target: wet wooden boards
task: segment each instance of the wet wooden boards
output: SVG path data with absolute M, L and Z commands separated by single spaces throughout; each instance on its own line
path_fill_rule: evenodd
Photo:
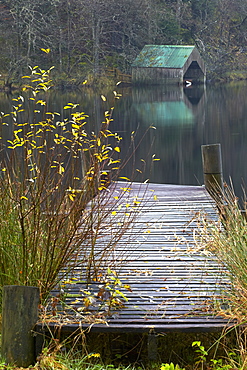
M 109 247 L 109 253 L 101 260 L 102 270 L 98 270 L 98 279 L 92 272 L 90 280 L 85 275 L 85 268 L 79 267 L 74 271 L 64 288 L 64 305 L 58 313 L 60 323 L 56 323 L 56 317 L 49 319 L 50 329 L 59 325 L 64 332 L 71 332 L 80 329 L 90 328 L 91 331 L 108 332 L 203 332 L 220 330 L 228 324 L 224 318 L 214 315 L 212 308 L 221 290 L 226 288 L 228 283 L 224 272 L 218 265 L 215 257 L 198 247 L 195 242 L 195 233 L 198 228 L 197 215 L 205 212 L 213 218 L 218 216 L 212 200 L 203 187 L 155 184 L 147 184 L 118 182 L 110 185 L 108 192 L 110 196 L 104 206 L 109 208 L 109 214 L 97 236 L 95 247 L 95 265 L 105 249 L 122 222 L 130 217 L 129 227 L 113 247 Z M 114 205 L 113 199 L 118 199 L 120 203 Z M 114 293 L 118 303 L 114 305 Z M 134 217 L 130 216 L 133 209 L 135 213 Z

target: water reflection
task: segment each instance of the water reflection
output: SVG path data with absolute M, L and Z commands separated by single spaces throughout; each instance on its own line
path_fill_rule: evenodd
M 131 96 L 129 94 L 120 101 L 115 113 L 115 126 L 126 136 L 132 130 L 137 130 L 142 134 L 149 125 L 154 124 L 156 130 L 147 134 L 138 150 L 137 159 L 146 155 L 154 139 L 154 146 L 151 152 L 155 153 L 161 160 L 155 167 L 151 175 L 147 174 L 151 181 L 158 182 L 180 184 L 202 184 L 203 180 L 201 156 L 201 144 L 221 143 L 222 150 L 224 177 L 228 183 L 231 176 L 238 194 L 242 193 L 241 184 L 247 182 L 247 167 L 245 161 L 247 150 L 247 81 L 238 83 L 225 84 L 196 88 L 165 90 L 155 88 L 151 89 L 132 89 Z
M 172 89 L 167 91 L 157 87 L 154 91 L 149 89 L 143 90 L 134 89 L 132 94 L 133 104 L 139 118 L 144 125 L 150 125 L 151 120 L 155 126 L 171 125 L 194 124 L 195 121 L 191 103 L 187 98 L 183 91 L 183 88 Z
M 204 110 L 205 94 L 205 86 L 184 88 L 182 87 L 170 87 L 170 88 L 158 87 L 150 89 L 133 89 L 132 94 L 132 98 L 139 115 L 142 116 L 143 122 L 149 123 L 152 119 L 156 125 L 169 125 L 194 124 L 198 115 Z
M 241 182 L 247 182 L 247 166 L 245 165 L 247 149 L 247 82 L 215 86 L 184 88 L 160 88 L 138 89 L 134 88 L 122 89 L 118 86 L 117 91 L 123 94 L 122 98 L 114 102 L 114 96 L 112 92 L 102 93 L 107 96 L 107 101 L 103 102 L 100 96 L 87 88 L 77 92 L 66 92 L 54 91 L 50 93 L 48 109 L 62 113 L 62 117 L 69 112 L 63 112 L 63 106 L 69 102 L 80 103 L 79 109 L 90 115 L 89 120 L 92 129 L 98 128 L 104 117 L 104 111 L 108 109 L 115 104 L 114 117 L 111 129 L 123 135 L 123 158 L 136 146 L 135 153 L 127 164 L 125 174 L 130 176 L 133 171 L 136 175 L 136 180 L 143 180 L 147 178 L 154 182 L 180 184 L 202 184 L 203 180 L 201 156 L 201 144 L 221 143 L 222 151 L 224 177 L 227 181 L 231 176 L 239 195 L 241 191 Z M 11 101 L 3 94 L 0 98 L 0 111 L 6 112 L 11 110 Z M 154 154 L 162 160 L 153 163 L 151 174 L 148 169 L 152 164 L 151 158 Z M 143 159 L 147 162 L 147 167 L 143 169 Z M 130 139 L 135 135 L 135 145 Z M 156 129 L 147 130 L 152 124 Z M 143 171 L 142 175 L 139 171 Z
M 150 167 L 150 159 L 147 158 L 147 152 L 151 157 L 154 153 L 162 160 L 156 163 L 151 173 L 146 172 L 144 176 L 150 178 L 150 181 L 157 182 L 181 184 L 199 184 L 202 180 L 202 172 L 200 158 L 200 146 L 196 151 L 196 145 L 194 141 L 195 134 L 198 130 L 197 126 L 203 124 L 205 119 L 205 111 L 206 93 L 204 87 L 196 88 L 175 87 L 160 87 L 132 89 L 131 98 L 127 106 L 119 106 L 115 113 L 115 120 L 118 124 L 117 129 L 127 136 L 131 125 L 131 130 L 137 131 L 137 137 L 140 139 L 147 128 L 151 125 L 155 126 L 157 130 L 148 132 L 144 137 L 140 146 L 136 154 L 136 164 L 140 158 L 144 158 L 148 163 L 147 167 Z M 199 154 L 194 156 L 194 151 Z M 125 141 L 128 140 L 125 136 Z

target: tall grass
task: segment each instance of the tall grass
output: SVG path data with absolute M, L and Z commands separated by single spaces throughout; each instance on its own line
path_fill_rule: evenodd
M 240 202 L 238 198 L 235 194 L 232 186 L 225 185 L 224 191 L 222 193 L 222 197 L 218 199 L 216 206 L 218 211 L 218 219 L 213 219 L 207 214 L 201 215 L 198 225 L 197 236 L 197 241 L 203 249 L 210 252 L 216 256 L 223 273 L 228 281 L 221 289 L 219 300 L 214 306 L 217 314 L 229 319 L 232 324 L 232 328 L 230 332 L 234 331 L 236 335 L 236 348 L 234 352 L 238 353 L 239 358 L 238 362 L 241 369 L 245 369 L 247 365 L 247 343 L 246 338 L 247 308 L 247 207 L 247 203 L 244 199 L 244 209 L 241 209 Z
M 239 201 L 231 187 L 225 186 L 224 192 L 221 200 L 218 201 L 217 207 L 219 211 L 217 219 L 213 220 L 208 216 L 201 218 L 199 231 L 201 236 L 202 246 L 215 255 L 220 263 L 224 268 L 231 283 L 223 293 L 228 303 L 228 313 L 233 317 L 237 318 L 241 321 L 247 320 L 247 232 L 246 209 L 240 210 Z
M 41 291 L 41 299 L 45 298 L 52 288 L 65 278 L 69 271 L 79 266 L 87 271 L 88 279 L 92 275 L 97 278 L 97 269 L 101 267 L 100 263 L 114 247 L 134 217 L 135 211 L 123 220 L 96 262 L 94 248 L 99 231 L 109 215 L 113 214 L 121 199 L 114 199 L 106 190 L 108 183 L 108 170 L 112 179 L 117 178 L 121 165 L 119 157 L 121 136 L 110 131 L 112 109 L 106 112 L 100 128 L 97 132 L 88 132 L 86 123 L 87 115 L 83 112 L 78 111 L 78 105 L 70 102 L 63 108 L 63 112 L 53 112 L 48 109 L 47 94 L 52 85 L 51 72 L 35 67 L 24 78 L 23 94 L 13 99 L 12 113 L 1 113 L 0 170 L 0 286 L 11 284 L 37 285 Z M 114 97 L 119 98 L 118 94 L 114 91 Z

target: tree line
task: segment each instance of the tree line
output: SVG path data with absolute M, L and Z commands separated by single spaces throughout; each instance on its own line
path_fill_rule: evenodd
M 132 62 L 145 44 L 192 44 L 198 47 L 212 75 L 221 74 L 228 70 L 235 69 L 242 70 L 247 68 L 247 0 L 115 0 L 0 0 L 0 45 L 1 49 L 0 62 L 0 72 L 6 73 L 10 81 L 23 72 L 27 66 L 37 64 L 47 68 L 54 64 L 58 72 L 66 77 L 96 75 L 106 68 L 117 68 L 126 73 L 130 72 Z M 46 53 L 42 52 L 41 48 L 51 51 Z

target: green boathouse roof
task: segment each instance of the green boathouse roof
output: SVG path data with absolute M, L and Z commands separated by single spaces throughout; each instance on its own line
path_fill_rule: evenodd
M 146 45 L 134 61 L 131 67 L 149 67 L 158 68 L 156 67 L 165 68 L 183 68 L 184 65 L 188 58 L 195 48 L 195 46 L 179 45 Z

